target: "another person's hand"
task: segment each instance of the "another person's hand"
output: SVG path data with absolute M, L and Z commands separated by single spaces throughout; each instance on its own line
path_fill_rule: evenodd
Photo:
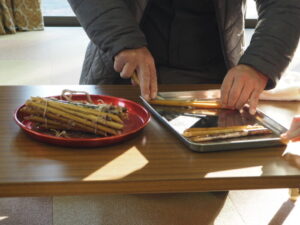
M 283 154 L 283 158 L 289 162 L 289 164 L 295 167 L 300 168 L 300 141 L 300 115 L 296 115 L 293 119 L 290 127 L 288 131 L 285 133 L 281 135 L 281 138 L 284 143 L 288 143 L 284 153 Z
M 291 125 L 288 131 L 285 133 L 281 135 L 281 138 L 286 141 L 290 140 L 295 141 L 300 141 L 300 115 L 297 115 L 296 117 L 295 115 L 292 121 Z
M 255 69 L 249 66 L 245 65 L 238 65 L 229 70 L 225 78 L 221 87 L 221 103 L 225 108 L 236 109 L 241 109 L 247 102 L 249 105 L 249 110 L 250 114 L 254 115 L 256 111 L 257 103 L 258 105 L 259 96 L 266 86 L 268 79 L 267 77 Z
M 155 65 L 153 57 L 149 51 L 145 46 L 141 48 L 124 50 L 117 54 L 114 59 L 114 67 L 115 71 L 120 72 L 120 76 L 126 79 L 131 77 L 136 70 L 136 74 L 137 73 L 140 84 L 141 93 L 143 97 L 147 100 L 151 99 L 156 97 L 157 93 L 157 78 Z

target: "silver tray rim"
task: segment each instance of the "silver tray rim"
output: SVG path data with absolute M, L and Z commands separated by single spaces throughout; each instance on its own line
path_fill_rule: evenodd
M 152 105 L 141 96 L 140 97 L 143 103 L 150 112 L 161 122 L 175 134 L 190 150 L 197 152 L 211 152 L 228 150 L 245 149 L 258 148 L 269 147 L 282 146 L 286 145 L 280 141 L 280 135 L 288 130 L 285 127 L 275 121 L 265 114 L 259 109 L 257 109 L 256 117 L 259 119 L 262 124 L 273 131 L 279 137 L 272 137 L 256 139 L 246 140 L 224 141 L 220 141 L 213 143 L 198 143 L 192 142 L 185 138 L 170 125 L 167 120 L 164 119 L 155 109 Z M 166 93 L 180 94 L 185 93 L 181 91 L 179 92 L 168 92 Z M 198 91 L 192 91 L 196 93 Z M 186 93 L 191 93 L 190 91 Z

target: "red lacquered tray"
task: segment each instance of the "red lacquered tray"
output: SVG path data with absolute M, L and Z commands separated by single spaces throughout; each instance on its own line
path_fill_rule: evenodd
M 95 104 L 100 98 L 104 103 L 122 106 L 127 108 L 128 112 L 128 118 L 124 122 L 124 128 L 121 134 L 116 135 L 112 136 L 87 138 L 57 137 L 49 134 L 34 130 L 33 127 L 33 122 L 24 119 L 25 115 L 19 110 L 26 105 L 21 106 L 15 111 L 14 118 L 17 124 L 29 135 L 33 138 L 39 141 L 52 144 L 64 146 L 75 147 L 94 147 L 103 146 L 120 142 L 128 139 L 142 129 L 149 123 L 150 119 L 150 113 L 143 107 L 137 103 L 126 99 L 108 96 L 100 95 L 90 95 Z M 86 100 L 86 95 L 73 95 L 72 98 L 74 100 Z M 55 96 L 53 97 L 60 98 L 60 96 Z

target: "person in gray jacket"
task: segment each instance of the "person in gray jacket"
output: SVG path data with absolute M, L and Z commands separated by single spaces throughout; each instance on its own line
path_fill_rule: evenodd
M 264 89 L 269 89 L 274 87 L 291 60 L 299 40 L 300 30 L 300 0 L 256 0 L 258 15 L 258 23 L 250 44 L 246 50 L 243 49 L 245 0 L 98 0 L 68 0 L 80 23 L 85 30 L 91 41 L 87 49 L 81 77 L 80 84 L 121 84 L 129 81 L 121 78 L 130 78 L 135 71 L 140 81 L 141 95 L 147 99 L 155 98 L 157 93 L 157 83 L 173 84 L 178 83 L 222 83 L 221 90 L 221 102 L 224 107 L 239 109 L 249 102 L 251 114 L 255 113 L 259 95 Z

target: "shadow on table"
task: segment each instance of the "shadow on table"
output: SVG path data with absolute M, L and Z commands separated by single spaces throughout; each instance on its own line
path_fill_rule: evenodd
M 22 144 L 22 140 L 29 137 L 21 132 L 16 136 L 11 147 L 12 151 L 11 154 L 17 154 L 19 159 L 11 163 L 11 169 L 16 168 L 22 168 L 14 173 L 16 177 L 26 177 L 31 174 L 31 180 L 49 181 L 54 180 L 69 181 L 81 179 L 86 180 L 105 180 L 120 179 L 133 180 L 146 175 L 143 173 L 139 176 L 139 171 L 150 172 L 152 163 L 157 167 L 156 156 L 151 154 L 152 150 L 144 146 L 148 144 L 143 131 L 136 136 L 120 145 L 107 146 L 99 148 L 83 149 L 76 149 L 54 146 L 38 142 L 33 140 L 26 145 Z M 102 216 L 102 223 L 96 224 L 118 224 L 131 225 L 138 221 L 138 224 L 148 225 L 153 224 L 161 225 L 170 224 L 178 224 L 201 225 L 212 224 L 222 208 L 227 197 L 227 192 L 208 193 L 145 194 L 129 195 L 106 195 L 94 196 L 90 198 L 87 208 L 93 206 L 97 205 L 97 209 Z M 72 211 L 77 203 L 84 207 L 85 197 L 79 197 L 71 203 L 72 206 L 65 208 L 63 212 L 67 214 L 68 209 Z M 72 220 L 69 224 L 75 224 L 83 218 L 80 212 L 67 220 Z

